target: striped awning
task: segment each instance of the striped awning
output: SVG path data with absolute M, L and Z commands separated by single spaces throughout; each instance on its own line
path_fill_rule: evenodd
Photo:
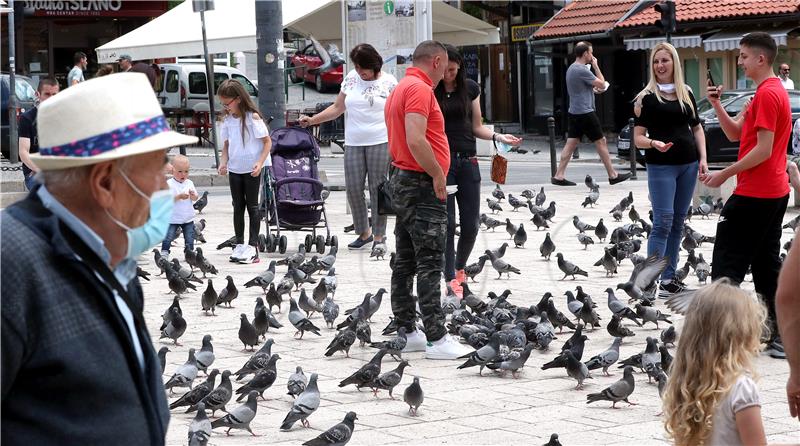
M 627 50 L 648 50 L 653 48 L 658 44 L 667 40 L 663 35 L 658 37 L 642 38 L 625 38 L 624 42 Z M 671 44 L 677 48 L 682 48 L 701 47 L 703 42 L 701 35 L 683 35 L 679 36 L 673 35 L 671 39 Z
M 741 38 L 750 33 L 756 30 L 721 31 L 707 38 L 703 42 L 703 46 L 706 51 L 720 51 L 735 50 L 739 48 L 739 42 Z M 764 31 L 770 34 L 775 40 L 778 46 L 787 46 L 788 34 L 798 28 L 797 25 L 791 27 Z

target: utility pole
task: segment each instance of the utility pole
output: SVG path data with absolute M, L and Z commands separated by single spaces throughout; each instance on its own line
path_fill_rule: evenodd
M 265 119 L 273 118 L 272 128 L 277 128 L 285 126 L 285 114 L 284 77 L 283 24 L 282 1 L 255 1 L 255 10 L 257 45 L 258 89 L 259 87 L 258 105 Z
M 216 92 L 214 80 L 213 61 L 213 55 L 210 55 L 208 51 L 205 22 L 205 11 L 209 11 L 214 10 L 214 4 L 213 0 L 193 0 L 193 10 L 200 13 L 204 56 L 206 67 L 206 75 L 209 106 L 209 130 L 214 151 L 215 159 L 215 167 L 219 167 L 220 160 L 217 145 L 215 102 L 215 94 Z
M 676 18 L 676 5 L 674 1 L 667 0 L 654 6 L 655 11 L 660 12 L 660 19 L 655 22 L 655 25 L 665 33 L 667 43 L 671 43 L 671 36 L 676 30 L 677 21 Z
M 15 82 L 15 74 L 16 70 L 15 63 L 15 0 L 8 0 L 9 9 L 8 14 L 8 31 L 9 37 L 8 41 L 9 49 L 9 99 L 8 103 L 9 141 L 9 150 L 10 162 L 15 163 L 19 162 L 18 143 L 18 130 L 17 117 L 18 99 L 16 95 Z

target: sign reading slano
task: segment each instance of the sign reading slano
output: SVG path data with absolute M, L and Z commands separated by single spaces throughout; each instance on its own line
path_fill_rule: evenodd
M 32 12 L 33 16 L 64 17 L 108 16 L 119 17 L 155 17 L 166 11 L 166 1 L 95 0 L 25 0 L 24 5 L 25 9 Z

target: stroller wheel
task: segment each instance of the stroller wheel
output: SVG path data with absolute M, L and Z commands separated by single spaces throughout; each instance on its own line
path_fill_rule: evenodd
M 258 241 L 258 248 L 261 253 L 265 252 L 267 248 L 267 239 L 265 235 L 263 234 L 259 234 Z
M 316 246 L 318 254 L 323 254 L 325 251 L 325 239 L 322 235 L 318 235 L 316 239 Z
M 278 238 L 275 234 L 271 234 L 268 238 L 267 248 L 267 252 L 272 253 L 274 253 L 278 248 Z
M 287 244 L 287 240 L 286 236 L 282 236 L 279 238 L 278 245 L 280 254 L 284 254 L 286 252 Z
M 313 244 L 314 243 L 314 239 L 312 235 L 308 233 L 305 237 L 304 243 L 306 252 L 310 252 Z
M 332 235 L 334 236 L 331 236 L 330 245 L 332 247 L 336 247 L 338 250 L 338 238 L 336 235 Z

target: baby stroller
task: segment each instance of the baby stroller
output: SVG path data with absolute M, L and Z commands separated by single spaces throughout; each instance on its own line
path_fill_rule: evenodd
M 331 236 L 325 208 L 325 202 L 328 192 L 318 178 L 319 174 L 317 165 L 320 155 L 319 147 L 314 137 L 308 130 L 297 127 L 284 127 L 271 132 L 272 146 L 272 166 L 262 171 L 259 209 L 267 227 L 267 233 L 259 235 L 259 248 L 261 252 L 276 252 L 285 253 L 287 246 L 287 237 L 280 234 L 282 230 L 311 232 L 305 236 L 305 251 L 310 252 L 313 246 L 320 255 L 325 252 L 325 246 L 338 246 L 337 236 Z M 325 229 L 325 236 L 317 235 L 317 229 Z

